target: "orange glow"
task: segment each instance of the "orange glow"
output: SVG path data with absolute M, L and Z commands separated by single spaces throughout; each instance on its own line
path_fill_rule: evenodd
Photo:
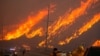
M 53 48 L 55 47 L 50 45 L 46 46 L 45 43 L 45 41 L 43 41 L 37 45 L 39 46 L 37 47 L 44 47 Z
M 85 13 L 87 9 L 88 8 L 89 8 L 94 1 L 95 0 L 89 0 L 85 2 L 82 2 L 80 6 L 81 7 L 76 8 L 69 13 L 66 12 L 64 16 L 62 16 L 57 20 L 59 21 L 54 22 L 50 27 L 49 25 L 48 31 L 49 31 L 48 35 L 48 39 L 47 37 L 48 41 L 50 41 L 51 37 L 52 36 L 60 32 L 58 30 L 62 28 L 63 27 L 67 27 L 74 23 L 76 19 L 77 21 L 78 17 L 84 14 L 85 14 Z M 45 41 L 47 40 L 43 40 L 43 41 L 39 43 L 41 44 L 42 42 L 42 45 L 45 45 Z
M 28 19 L 26 22 L 25 22 L 21 24 L 19 24 L 19 27 L 17 29 L 13 30 L 12 31 L 7 33 L 3 40 L 9 40 L 18 38 L 24 34 L 29 32 L 32 27 L 34 27 L 34 25 L 38 24 L 43 18 L 44 20 L 44 17 L 48 15 L 48 9 L 46 8 L 47 9 L 40 10 L 37 14 L 32 16 L 28 16 L 27 20 Z M 30 37 L 27 38 L 31 38 L 32 34 Z M 52 9 L 52 8 L 51 7 L 51 9 Z M 51 12 L 52 12 L 52 11 L 51 10 Z M 33 32 L 32 31 L 32 33 L 33 33 Z M 38 33 L 38 32 L 37 31 L 37 33 Z M 35 34 L 36 34 L 36 33 L 35 32 Z
M 100 13 L 99 13 L 95 15 L 94 16 L 90 21 L 89 21 L 85 24 L 79 29 L 70 37 L 68 38 L 64 41 L 60 41 L 60 43 L 58 44 L 63 45 L 70 42 L 71 40 L 76 38 L 81 35 L 88 30 L 96 23 L 100 21 Z
M 31 32 L 33 33 L 29 33 L 31 34 L 26 33 L 27 38 L 32 38 L 36 36 L 36 35 L 43 36 L 43 29 L 41 28 L 38 29 Z
M 96 40 L 92 46 L 96 46 L 100 47 L 100 40 L 97 40 L 97 42 Z
M 25 44 L 23 44 L 22 47 L 26 49 L 24 50 L 31 50 L 31 47 Z
M 37 45 L 40 47 L 45 47 L 45 43 L 46 41 L 45 40 L 41 42 Z
M 48 45 L 48 48 L 54 48 L 54 46 Z

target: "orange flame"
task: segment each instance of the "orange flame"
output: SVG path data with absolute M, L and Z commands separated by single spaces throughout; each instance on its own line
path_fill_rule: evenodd
M 33 30 L 31 34 L 26 33 L 27 38 L 32 38 L 36 36 L 36 35 L 43 36 L 43 30 L 44 29 L 40 28 L 38 29 L 34 31 Z
M 95 15 L 94 16 L 89 22 L 88 22 L 84 25 L 78 30 L 70 37 L 68 38 L 64 41 L 60 41 L 60 43 L 58 44 L 63 45 L 70 42 L 71 40 L 76 38 L 81 35 L 88 30 L 96 23 L 99 21 L 100 21 L 100 13 L 99 13 Z
M 100 40 L 96 40 L 92 46 L 96 46 L 100 47 Z
M 24 34 L 29 32 L 32 27 L 38 23 L 43 19 L 44 19 L 44 17 L 48 15 L 48 9 L 46 8 L 47 9 L 40 10 L 36 15 L 32 16 L 28 16 L 28 20 L 25 22 L 21 24 L 20 24 L 18 28 L 12 31 L 7 33 L 3 40 L 9 40 L 18 38 Z M 53 12 L 53 10 L 49 11 L 52 12 Z M 50 9 L 53 9 L 53 5 L 52 8 Z M 32 36 L 28 37 L 29 38 Z M 35 34 L 36 34 L 36 33 L 35 32 Z
M 86 11 L 87 8 L 91 6 L 90 5 L 95 1 L 91 0 L 88 0 L 88 1 L 84 3 L 82 2 L 80 7 L 77 8 L 73 10 L 69 13 L 67 13 L 63 16 L 58 19 L 58 21 L 54 22 L 55 23 L 48 27 L 50 28 L 47 30 L 51 31 L 48 33 L 48 39 L 49 41 L 51 37 L 49 36 L 54 35 L 60 32 L 57 31 L 62 27 L 67 26 L 67 27 L 73 23 L 74 23 L 75 20 L 78 19 L 79 16 L 83 15 Z M 39 43 L 39 47 L 41 43 L 41 46 L 44 46 L 45 45 L 45 41 L 47 40 L 43 40 L 43 41 Z
M 71 13 L 67 13 L 66 11 L 66 14 L 64 16 L 60 17 L 58 21 L 57 21 L 53 24 L 50 26 L 49 25 L 49 30 L 50 32 L 49 33 L 50 35 L 55 34 L 57 33 L 57 29 L 58 31 L 61 27 L 70 25 L 70 24 L 74 23 L 75 20 L 78 19 L 79 16 L 83 15 L 86 11 L 87 8 L 91 6 L 90 5 L 95 1 L 91 0 L 86 1 L 88 2 L 82 2 L 80 7 L 77 8 L 71 11 Z
M 37 45 L 40 47 L 45 47 L 45 40 L 41 42 Z

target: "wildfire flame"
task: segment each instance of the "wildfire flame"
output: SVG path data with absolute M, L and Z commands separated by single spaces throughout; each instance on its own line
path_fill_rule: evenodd
M 52 35 L 54 35 L 60 32 L 58 30 L 62 27 L 68 26 L 67 27 L 74 23 L 76 19 L 77 21 L 78 17 L 84 14 L 85 14 L 85 13 L 88 7 L 89 8 L 91 5 L 92 4 L 94 3 L 94 0 L 89 0 L 85 2 L 83 2 L 81 3 L 80 7 L 77 8 L 73 10 L 69 13 L 66 12 L 65 15 L 59 18 L 58 21 L 54 22 L 50 27 L 49 25 L 48 31 L 49 31 L 48 35 L 48 39 L 47 37 L 48 41 L 50 41 Z M 39 43 L 39 46 L 44 46 L 46 41 L 47 40 L 43 40 L 43 41 Z
M 27 19 L 29 19 L 25 22 L 21 24 L 20 24 L 18 28 L 12 31 L 7 33 L 6 36 L 4 36 L 3 40 L 9 40 L 18 38 L 24 34 L 29 32 L 32 27 L 33 27 L 43 19 L 44 19 L 44 17 L 48 15 L 48 8 L 46 8 L 44 9 L 39 11 L 36 15 L 30 16 L 29 15 Z M 35 31 L 38 33 L 34 33 L 37 35 L 38 34 L 40 33 L 40 35 L 42 34 L 39 32 L 39 33 L 36 31 L 40 31 L 40 30 Z M 52 10 L 49 12 L 53 12 L 53 8 L 54 6 L 51 7 Z M 29 37 L 27 33 L 28 38 L 32 37 L 32 35 Z M 33 34 L 33 33 L 32 32 L 32 34 Z
M 61 16 L 48 27 L 48 30 L 47 39 L 45 39 L 40 42 L 39 41 L 38 47 L 46 47 L 46 42 L 47 40 L 47 44 L 52 42 L 52 40 L 56 34 L 57 35 L 59 33 L 61 33 L 62 29 L 63 28 L 64 28 L 63 30 L 68 28 L 69 26 L 73 25 L 74 22 L 79 19 L 80 16 L 84 15 L 87 11 L 87 9 L 91 7 L 92 4 L 97 2 L 99 0 L 86 0 L 85 2 L 81 1 L 81 3 L 79 7 L 72 9 L 74 10 L 70 10 L 66 12 L 65 13 L 65 14 Z M 36 28 L 34 27 L 39 23 L 50 13 L 47 12 L 53 13 L 54 11 L 54 9 L 55 5 L 50 5 L 50 8 L 46 8 L 42 10 L 40 10 L 34 15 L 29 15 L 26 19 L 28 20 L 22 23 L 20 23 L 16 26 L 18 26 L 17 28 L 12 30 L 13 31 L 7 32 L 6 33 L 3 37 L 3 38 L 0 38 L 0 40 L 9 40 L 16 39 L 20 37 L 25 34 L 26 37 L 29 38 L 33 38 L 37 35 L 41 36 L 45 35 L 43 31 L 46 31 L 42 28 L 44 27 L 40 27 L 38 28 L 33 30 L 32 28 Z M 63 41 L 59 41 L 59 43 L 57 44 L 62 45 L 63 45 L 68 43 L 72 40 L 79 37 L 81 35 L 85 32 L 89 30 L 93 25 L 99 21 L 100 21 L 100 13 L 96 14 L 95 14 L 92 19 L 91 19 L 81 27 L 74 32 L 74 34 L 68 38 L 68 37 L 64 40 Z M 26 49 L 30 49 L 31 48 L 27 45 L 23 44 L 22 46 L 26 48 Z M 94 46 L 99 45 L 100 41 L 98 41 L 98 43 L 94 44 L 92 45 Z M 55 46 L 49 45 L 48 44 L 48 48 L 52 48 Z M 2 35 L 0 35 L 0 37 L 2 37 Z M 34 31 L 31 31 L 32 30 Z
M 71 40 L 76 38 L 81 35 L 88 30 L 96 23 L 100 21 L 100 13 L 99 13 L 95 15 L 94 16 L 89 22 L 88 22 L 75 32 L 71 37 L 67 38 L 65 39 L 67 40 L 61 41 L 60 42 L 60 43 L 58 44 L 63 45 L 70 42 Z
M 27 38 L 32 38 L 36 36 L 36 35 L 43 36 L 43 30 L 44 29 L 40 28 L 38 29 L 34 31 L 33 30 L 31 34 L 26 33 Z
M 100 40 L 96 40 L 92 46 L 96 46 L 100 47 Z
M 77 18 L 78 20 L 78 17 L 82 15 L 86 12 L 87 8 L 91 7 L 89 6 L 95 1 L 91 0 L 86 1 L 88 2 L 81 2 L 81 6 L 73 10 L 69 13 L 66 12 L 65 15 L 59 18 L 58 21 L 54 22 L 55 23 L 50 26 L 49 27 L 49 32 L 50 30 L 49 35 L 55 34 L 59 31 L 56 30 L 59 30 L 61 27 L 70 25 L 70 24 L 74 23 Z

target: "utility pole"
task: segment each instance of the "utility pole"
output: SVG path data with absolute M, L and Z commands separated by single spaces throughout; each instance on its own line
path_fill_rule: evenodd
M 50 5 L 48 5 L 48 15 L 46 23 L 46 48 L 48 48 L 48 32 L 49 20 L 49 11 L 50 7 L 49 9 Z

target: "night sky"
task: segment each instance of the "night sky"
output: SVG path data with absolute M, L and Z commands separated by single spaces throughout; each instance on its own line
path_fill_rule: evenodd
M 41 20 L 33 26 L 29 29 L 32 29 L 27 33 L 29 33 L 36 30 L 37 29 L 41 27 L 42 27 L 44 32 L 43 32 L 44 34 L 42 36 L 36 35 L 35 36 L 31 38 L 27 38 L 27 37 L 24 32 L 22 35 L 15 39 L 7 40 L 1 40 L 4 39 L 6 34 L 17 29 L 19 28 L 17 27 L 21 27 L 19 26 L 23 24 L 23 23 L 28 21 L 28 17 L 31 16 L 35 16 L 37 13 L 43 9 L 48 8 L 50 5 L 54 5 L 54 8 L 52 9 L 50 9 L 50 11 L 53 10 L 53 11 L 54 12 L 49 14 L 49 19 L 48 26 L 52 25 L 53 24 L 58 21 L 60 17 L 62 18 L 61 21 L 65 18 L 63 17 L 68 17 L 72 12 L 74 10 L 77 8 L 78 8 L 88 1 L 89 0 L 0 0 L 0 16 L 1 14 L 0 21 L 0 46 L 1 46 L 0 48 L 5 47 L 5 48 L 8 47 L 16 46 L 24 44 L 28 45 L 32 47 L 37 47 L 39 43 L 40 42 L 45 39 L 46 39 L 46 34 L 45 36 L 47 21 L 48 15 L 47 15 Z M 93 3 L 90 4 L 84 12 L 84 13 L 79 16 L 78 16 L 74 18 L 78 18 L 76 20 L 68 25 L 65 25 L 61 27 L 58 29 L 56 34 L 51 36 L 52 37 L 54 37 L 49 39 L 53 42 L 48 43 L 49 46 L 49 44 L 55 47 L 61 48 L 63 50 L 67 49 L 67 51 L 68 51 L 72 50 L 81 44 L 82 44 L 86 47 L 88 47 L 92 45 L 94 41 L 95 41 L 99 39 L 100 41 L 100 20 L 94 24 L 92 24 L 94 25 L 85 32 L 81 34 L 83 35 L 79 35 L 78 38 L 74 39 L 71 40 L 70 43 L 66 44 L 62 46 L 61 46 L 57 43 L 61 40 L 63 40 L 73 35 L 75 31 L 82 27 L 84 24 L 93 18 L 93 16 L 99 13 L 100 14 L 100 0 L 93 0 Z M 39 19 L 37 18 L 33 18 L 33 22 L 35 23 L 35 19 Z M 99 17 L 96 19 L 100 19 L 100 16 Z M 25 26 L 28 27 L 29 27 L 29 25 Z M 52 31 L 51 29 L 49 32 Z M 80 11 L 79 15 L 81 13 Z M 83 6 L 85 6 L 84 4 Z M 77 13 L 76 11 L 75 13 Z M 65 22 L 67 22 L 66 20 Z M 76 47 L 73 47 L 74 46 Z

